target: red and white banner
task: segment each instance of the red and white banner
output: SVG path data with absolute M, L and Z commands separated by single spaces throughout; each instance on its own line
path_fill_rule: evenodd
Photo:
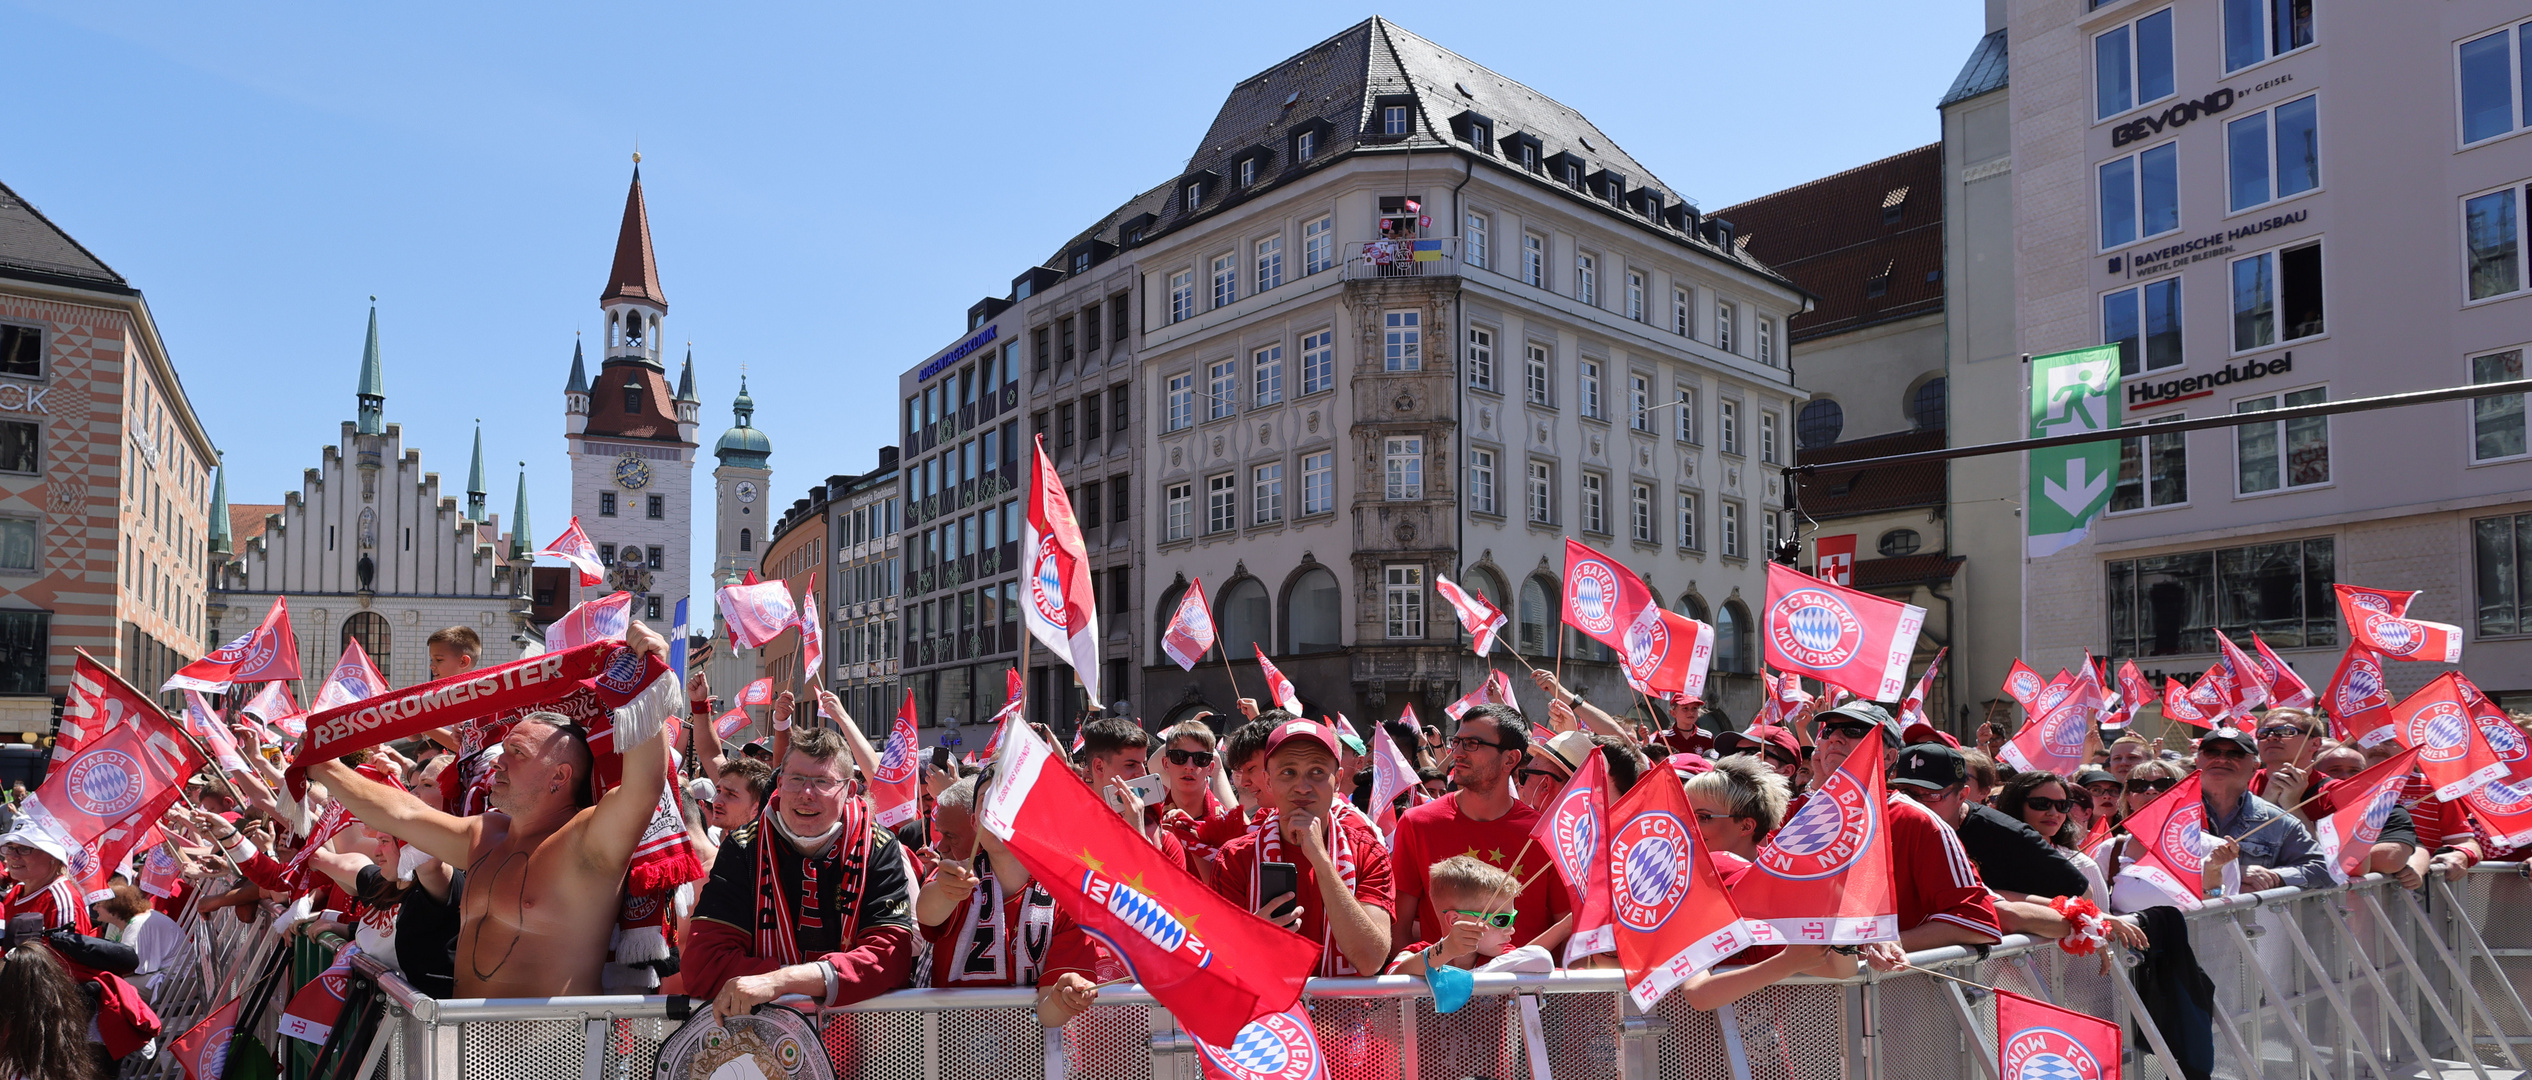
M 88 894 L 98 890 L 180 796 L 183 782 L 206 763 L 202 753 L 179 733 L 177 726 L 137 690 L 80 650 L 75 655 L 73 684 L 64 712 L 88 716 L 87 737 L 70 756 L 52 765 L 40 786 L 18 807 L 19 826 L 38 828 L 57 839 L 71 855 L 64 872 Z
M 2270 679 L 2266 669 L 2255 659 L 2236 646 L 2227 636 L 2218 631 L 2219 650 L 2218 663 L 2223 667 L 2241 705 L 2245 711 L 2271 702 Z
M 1665 768 L 1651 769 L 1611 811 L 1607 860 L 1616 953 L 1637 1009 L 1647 1012 L 1678 983 L 1761 940 L 1725 892 L 1702 844 L 1702 837 L 1676 771 Z M 1771 928 L 1765 940 L 1776 940 Z
M 1529 839 L 1543 848 L 1572 893 L 1575 924 L 1564 951 L 1567 963 L 1615 948 L 1607 845 L 1609 809 L 1613 791 L 1603 754 L 1594 752 L 1541 813 Z
M 2395 702 L 2387 687 L 2380 656 L 2360 644 L 2351 644 L 2324 690 L 2320 701 L 2330 720 L 2335 738 L 2369 747 L 2394 736 L 2394 720 L 2391 710 Z
M 823 687 L 823 633 L 820 608 L 815 591 L 817 572 L 813 569 L 808 576 L 794 621 L 800 632 L 802 682 L 809 687 Z
M 229 1052 L 242 1004 L 242 998 L 232 997 L 171 1043 L 170 1047 L 189 1080 L 223 1080 Z
M 1200 577 L 1193 580 L 1185 590 L 1162 637 L 1162 650 L 1185 670 L 1192 671 L 1217 642 L 1216 627 Z
M 185 730 L 221 769 L 232 774 L 246 774 L 249 768 L 233 734 L 198 691 L 185 690 L 186 705 L 181 715 L 181 724 Z
M 2419 751 L 2413 747 L 2330 787 L 2336 810 L 2317 822 L 2315 836 L 2332 877 L 2342 884 L 2361 873 L 2391 811 L 2397 806 Z
M 2074 677 L 2070 670 L 2062 668 L 2057 675 L 2044 686 L 2036 696 L 2025 718 L 2036 718 L 2056 709 L 2074 689 Z
M 2316 694 L 2291 666 L 2278 657 L 2255 632 L 2252 637 L 2254 647 L 2252 659 L 2256 662 L 2268 679 L 2271 700 L 2276 706 L 2309 709 L 2316 703 Z
M 2003 692 L 2017 703 L 2027 715 L 2038 715 L 2035 705 L 2041 692 L 2050 684 L 2018 657 L 2009 669 L 2002 687 Z
M 1241 1027 L 1229 1045 L 1217 1046 L 1200 1038 L 1194 1040 L 1198 1048 L 1203 1080 L 1326 1080 L 1329 1074 L 1329 1054 L 1322 1046 L 1305 1007 L 1297 1003 L 1286 1010 L 1266 1015 Z
M 1569 538 L 1565 542 L 1565 568 L 1562 622 L 1622 654 L 1627 650 L 1625 635 L 1643 609 L 1653 606 L 1649 589 L 1640 578 L 1613 558 Z
M 1508 617 L 1482 594 L 1469 592 L 1443 575 L 1436 575 L 1436 591 L 1451 605 L 1461 625 L 1473 638 L 1472 647 L 1477 656 L 1487 656 L 1500 632 L 1508 623 Z
M 178 670 L 162 686 L 160 692 L 182 689 L 221 694 L 237 683 L 267 682 L 301 678 L 297 641 L 288 615 L 287 598 L 278 596 L 262 622 L 254 630 L 227 643 Z
M 2490 782 L 2463 797 L 2462 803 L 2493 845 L 2500 849 L 2519 847 L 2532 843 L 2532 779 Z
M 1091 570 L 1082 533 L 1061 480 L 1045 450 L 1042 433 L 1035 439 L 1035 464 L 1031 475 L 1021 553 L 1023 565 L 1021 612 L 1030 634 L 1073 666 L 1090 708 L 1101 708 L 1098 622 Z
M 750 682 L 743 687 L 736 698 L 736 704 L 743 706 L 756 706 L 770 704 L 775 700 L 771 677 L 761 677 Z
M 1925 613 L 1922 608 L 1821 581 L 1780 564 L 1768 564 L 1768 607 L 1762 620 L 1765 662 L 1781 672 L 1804 675 L 1844 688 L 1870 701 L 1890 701 L 1900 697 Z
M 2391 659 L 2402 660 L 2458 663 L 2464 639 L 2459 626 L 2409 618 L 2386 609 L 2395 605 L 2404 613 L 2413 594 L 2364 589 L 2343 585 L 2334 585 L 2343 617 L 2353 641 Z
M 882 828 L 891 828 L 915 818 L 919 812 L 919 738 L 914 691 L 908 689 L 889 736 L 879 755 L 877 770 L 871 781 L 871 804 L 874 808 L 874 819 Z
M 2123 660 L 2118 670 L 2117 680 L 2122 701 L 2120 722 L 2122 726 L 2131 721 L 2139 709 L 2158 700 L 2151 684 L 2132 660 Z
M 311 713 L 320 713 L 382 694 L 387 690 L 387 682 L 365 651 L 357 637 L 347 637 L 344 648 L 336 664 L 319 688 L 311 705 Z
M 1767 916 L 1747 920 L 1755 926 L 1772 926 L 1779 938 L 1801 944 L 1852 944 L 1898 940 L 1896 887 L 1892 876 L 1890 839 L 1884 819 L 1887 800 L 1884 778 L 1885 747 L 1881 739 L 1867 737 L 1787 822 L 1759 848 L 1750 869 L 1733 889 L 1735 902 Z
M 2247 715 L 2241 688 L 2237 685 L 2223 663 L 2219 662 L 2212 665 L 2189 689 L 2188 698 L 2201 714 L 2215 721 Z
M 622 591 L 577 604 L 548 630 L 545 644 L 548 651 L 558 651 L 600 640 L 624 640 L 630 630 L 632 593 Z
M 718 739 L 727 740 L 733 737 L 749 722 L 750 718 L 744 707 L 735 707 L 713 720 L 713 729 Z
M 1819 536 L 1815 538 L 1815 576 L 1824 581 L 1843 586 L 1852 586 L 1857 547 L 1857 537 L 1854 533 L 1834 536 Z
M 546 547 L 531 553 L 531 558 L 549 556 L 563 558 L 577 570 L 577 580 L 580 587 L 592 587 L 602 584 L 605 575 L 595 546 L 574 515 L 565 531 Z
M 301 986 L 289 1001 L 276 1027 L 277 1034 L 316 1044 L 324 1044 L 339 1018 L 347 998 L 352 960 L 359 952 L 358 946 L 347 944 L 338 950 L 332 963 L 316 978 Z
M 304 733 L 307 711 L 298 705 L 286 682 L 275 681 L 264 684 L 263 688 L 239 710 L 242 714 L 254 717 L 279 731 L 290 739 L 297 739 Z
M 716 591 L 716 602 L 734 644 L 746 648 L 760 648 L 794 624 L 798 613 L 786 581 L 775 580 L 725 586 Z
M 1253 649 L 1274 706 L 1285 710 L 1297 717 L 1307 716 L 1292 682 L 1264 655 L 1261 647 L 1253 643 Z
M 2166 677 L 2162 700 L 2164 719 L 2204 729 L 2212 729 L 2216 718 L 2222 715 L 2220 710 L 2212 713 L 2191 699 L 2191 687 L 2176 677 Z
M 2508 768 L 2480 731 L 2469 694 L 2477 694 L 2475 687 L 2465 694 L 2466 682 L 2458 672 L 2446 672 L 2392 708 L 2394 736 L 2402 747 L 2418 750 L 2417 764 L 2434 788 L 2434 796 L 2447 802 L 2459 802 L 2465 795 L 2490 783 L 2508 779 Z
M 1664 700 L 1680 697 L 1702 697 L 1714 648 L 1714 631 L 1708 624 L 1650 605 L 1641 609 L 1625 637 L 1622 668 L 1629 685 L 1638 692 Z
M 1487 677 L 1478 687 L 1444 707 L 1443 711 L 1447 719 L 1455 722 L 1472 707 L 1482 704 L 1496 704 L 1511 705 L 1515 703 L 1509 675 L 1500 669 L 1490 669 Z
M 2159 891 L 2184 911 L 2202 906 L 2202 875 L 2204 859 L 2215 841 L 2207 834 L 2200 775 L 2193 772 L 2174 787 L 2130 816 L 2126 823 L 2131 836 L 2142 842 L 2145 851 L 2136 861 L 2118 872 L 2118 876 L 2139 878 Z
M 2405 618 L 2417 591 L 2384 590 L 2345 585 L 2335 585 L 2334 590 L 2342 609 L 2352 606 L 2370 612 Z
M 1925 702 L 1930 694 L 1931 685 L 1941 670 L 1943 662 L 1948 652 L 1948 646 L 1939 647 L 1936 655 L 1929 664 L 1907 697 L 1903 700 L 1898 720 L 1903 731 L 1912 724 L 1923 723 L 1934 726 L 1925 710 Z
M 2055 705 L 2028 723 L 1998 751 L 1998 758 L 2021 771 L 2045 770 L 2069 777 L 2086 763 L 2090 737 L 2107 704 L 2092 665 L 2088 663 L 2067 682 L 2068 690 Z
M 1374 725 L 1369 735 L 1373 774 L 1369 800 L 1375 822 L 1387 834 L 1394 826 L 1398 812 L 1394 805 L 1396 798 L 1418 785 L 1419 777 L 1416 767 L 1386 730 Z
M 1998 1074 L 2010 1080 L 2119 1080 L 2122 1067 L 2122 1033 L 2119 1024 L 1999 989 L 1995 998 Z

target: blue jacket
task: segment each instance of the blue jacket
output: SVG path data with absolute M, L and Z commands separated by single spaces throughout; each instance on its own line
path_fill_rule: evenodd
M 2231 817 L 2220 817 L 2217 806 L 2206 804 L 2207 831 L 2228 838 L 2241 839 L 2241 865 L 2269 868 L 2277 873 L 2285 886 L 2304 888 L 2327 888 L 2335 883 L 2327 871 L 2324 856 L 2304 825 L 2284 810 L 2254 794 L 2246 793 Z M 2280 816 L 2287 820 L 2275 825 L 2266 824 Z

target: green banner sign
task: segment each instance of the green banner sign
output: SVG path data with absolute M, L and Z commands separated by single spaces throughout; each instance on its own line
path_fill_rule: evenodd
M 2115 439 L 2028 451 L 2029 490 L 2025 499 L 2028 557 L 2049 556 L 2081 540 L 2107 505 L 2117 476 L 2119 444 Z M 2119 348 L 2112 344 L 2031 358 L 2030 365 L 2030 436 L 2036 438 L 2112 430 L 2120 425 Z

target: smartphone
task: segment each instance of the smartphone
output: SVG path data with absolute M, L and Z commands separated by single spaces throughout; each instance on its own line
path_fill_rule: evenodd
M 1298 876 L 1295 864 L 1279 862 L 1264 862 L 1259 865 L 1259 899 L 1261 903 L 1272 898 L 1288 894 L 1297 894 L 1291 903 L 1298 903 Z M 1279 917 L 1289 909 L 1289 905 L 1267 913 L 1269 917 Z
M 932 768 L 948 774 L 955 775 L 955 771 L 952 765 L 952 759 L 949 749 L 943 746 L 937 746 L 932 749 L 931 760 Z
M 1168 796 L 1166 779 L 1158 775 L 1146 775 L 1126 782 L 1126 786 L 1134 792 L 1143 807 L 1157 806 L 1165 802 Z

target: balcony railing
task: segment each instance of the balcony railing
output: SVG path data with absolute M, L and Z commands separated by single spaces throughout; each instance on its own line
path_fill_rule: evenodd
M 1420 239 L 1376 240 L 1346 244 L 1339 249 L 1343 256 L 1344 276 L 1347 280 L 1455 275 L 1460 273 L 1458 258 L 1461 241 L 1456 236 Z

